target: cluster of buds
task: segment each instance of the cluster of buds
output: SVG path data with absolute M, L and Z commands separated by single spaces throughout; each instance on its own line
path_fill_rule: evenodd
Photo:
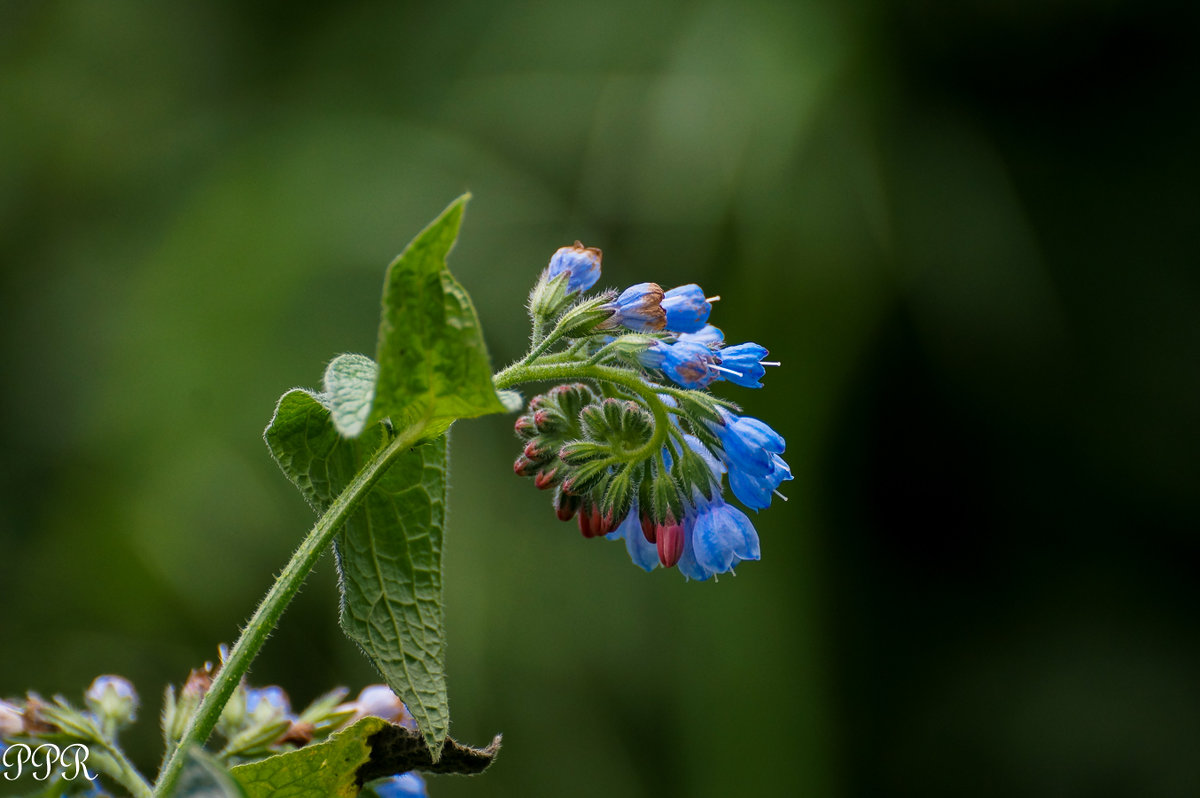
M 677 566 L 689 578 L 701 580 L 730 571 L 741 561 L 759 558 L 759 537 L 747 515 L 722 500 L 725 475 L 735 496 L 749 509 L 765 509 L 792 472 L 782 457 L 784 439 L 762 421 L 736 414 L 737 406 L 708 394 L 706 388 L 720 379 L 748 388 L 762 388 L 768 351 L 754 342 L 725 346 L 723 331 L 707 322 L 717 297 L 710 297 L 695 283 L 666 290 L 651 281 L 589 297 L 583 296 L 600 278 L 601 251 L 579 243 L 557 250 L 529 297 L 535 346 L 527 363 L 580 364 L 579 374 L 592 382 L 561 385 L 533 398 L 514 426 L 525 447 L 513 466 L 516 475 L 532 477 L 538 489 L 554 489 L 554 511 L 561 521 L 577 518 L 582 536 L 625 540 L 631 559 L 645 569 Z M 542 355 L 557 342 L 566 344 L 561 352 Z M 551 333 L 543 335 L 542 326 L 556 316 Z
M 217 727 L 226 743 L 216 755 L 227 767 L 288 751 L 324 738 L 370 715 L 416 732 L 417 726 L 406 706 L 387 685 L 377 684 L 364 687 L 354 700 L 346 701 L 348 690 L 340 687 L 316 699 L 299 713 L 293 712 L 289 695 L 279 686 L 254 687 L 242 682 L 224 709 Z M 84 693 L 85 709 L 78 709 L 60 695 L 49 701 L 31 693 L 23 703 L 0 700 L 0 754 L 4 753 L 7 742 L 33 745 L 46 740 L 61 743 L 99 744 L 96 753 L 86 763 L 118 781 L 123 774 L 110 756 L 98 754 L 100 748 L 113 750 L 117 747 L 116 731 L 135 721 L 139 700 L 131 681 L 119 676 L 106 675 L 97 677 Z M 186 727 L 211 688 L 217 669 L 210 663 L 191 671 L 182 688 L 166 687 L 161 727 L 169 749 L 178 745 Z M 381 798 L 426 798 L 425 780 L 411 770 L 369 785 Z M 52 794 L 101 796 L 99 784 L 47 772 L 40 780 L 63 791 Z M 222 663 L 228 654 L 222 646 Z

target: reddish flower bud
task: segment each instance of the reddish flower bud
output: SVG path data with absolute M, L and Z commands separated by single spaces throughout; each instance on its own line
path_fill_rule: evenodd
M 640 515 L 640 521 L 641 527 L 645 540 L 650 543 L 656 543 L 656 526 L 652 518 L 647 512 L 643 511 Z
M 682 525 L 674 521 L 673 517 L 668 516 L 665 521 L 657 526 L 656 533 L 656 540 L 660 563 L 665 567 L 673 567 L 679 560 L 682 554 L 684 542 L 684 530 Z
M 522 415 L 517 418 L 514 424 L 514 430 L 521 438 L 528 438 L 536 434 L 535 419 L 528 415 Z
M 580 497 L 559 490 L 555 498 L 555 506 L 556 516 L 562 521 L 569 521 L 575 514 L 583 501 Z
M 539 441 L 531 440 L 525 446 L 523 452 L 523 456 L 533 461 L 545 461 L 547 453 L 541 446 Z
M 513 467 L 514 473 L 518 476 L 531 476 L 539 465 L 523 455 L 521 455 L 515 461 Z
M 578 517 L 578 523 L 581 534 L 586 538 L 591 538 L 595 536 L 592 523 L 593 513 L 596 512 L 594 507 L 589 508 L 581 508 Z
M 554 467 L 541 469 L 536 473 L 534 483 L 536 488 L 544 490 L 554 486 L 558 480 L 558 468 L 556 464 Z

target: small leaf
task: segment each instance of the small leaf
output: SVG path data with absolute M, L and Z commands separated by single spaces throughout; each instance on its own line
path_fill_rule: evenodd
M 377 364 L 369 358 L 358 354 L 343 354 L 334 359 L 326 369 L 323 382 L 333 421 L 339 433 L 347 437 L 356 437 L 362 432 L 371 409 L 375 391 L 375 385 L 379 370 Z
M 467 194 L 454 202 L 406 247 L 388 268 L 384 286 L 377 352 L 379 373 L 370 420 L 377 421 L 390 417 L 397 427 L 406 427 L 430 411 L 431 427 L 441 422 L 440 432 L 452 420 L 505 411 L 493 387 L 491 367 L 475 310 L 467 293 L 446 268 L 446 257 L 457 238 Z
M 246 793 L 238 782 L 210 755 L 198 748 L 188 748 L 186 762 L 171 798 L 247 798 Z
M 368 739 L 388 724 L 380 718 L 367 717 L 322 742 L 233 768 L 231 772 L 250 798 L 349 798 L 359 795 L 361 784 L 357 779 L 357 770 L 370 760 L 371 748 Z
M 449 718 L 445 679 L 441 562 L 445 499 L 447 442 L 444 437 L 400 454 L 348 519 L 335 538 L 342 596 L 341 622 L 347 634 L 357 642 L 408 707 L 432 751 L 438 751 L 448 732 Z M 385 428 L 375 423 L 354 440 L 340 437 L 331 419 L 331 412 L 312 393 L 297 389 L 284 394 L 266 434 L 267 443 L 280 466 L 317 512 L 323 512 L 379 448 Z

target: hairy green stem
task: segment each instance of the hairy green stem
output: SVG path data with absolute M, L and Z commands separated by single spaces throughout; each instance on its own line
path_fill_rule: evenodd
M 164 766 L 153 793 L 154 798 L 166 798 L 175 787 L 185 762 L 187 751 L 191 746 L 203 746 L 216 724 L 224 707 L 286 608 L 336 533 L 397 456 L 418 441 L 428 418 L 424 418 L 402 431 L 373 457 L 338 496 L 317 521 L 268 592 L 236 642 L 227 660 L 220 668 L 213 683 Z
M 152 798 L 152 791 L 148 782 L 118 747 L 108 739 L 100 741 L 100 745 L 112 764 L 112 769 L 104 769 L 104 772 L 126 788 L 134 798 Z M 95 761 L 97 770 L 101 769 L 103 759 Z

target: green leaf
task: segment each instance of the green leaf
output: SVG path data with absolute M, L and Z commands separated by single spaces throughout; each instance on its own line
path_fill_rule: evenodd
M 244 788 L 248 798 L 350 798 L 359 794 L 361 784 L 357 779 L 357 769 L 369 761 L 371 749 L 368 739 L 389 723 L 379 718 L 367 717 L 322 742 L 233 768 L 231 773 Z
M 485 749 L 473 749 L 446 738 L 440 749 L 440 756 L 435 764 L 422 736 L 376 717 L 366 717 L 322 742 L 233 768 L 232 774 L 244 788 L 249 798 L 346 798 L 358 795 L 365 782 L 415 769 L 436 773 L 470 775 L 480 773 L 489 766 L 499 749 L 499 735 Z
M 376 363 L 369 358 L 358 354 L 344 354 L 335 358 L 326 369 L 323 380 L 327 399 L 332 413 L 332 419 L 339 433 L 347 437 L 357 437 L 365 427 L 372 406 L 379 369 Z
M 376 358 L 380 369 L 369 420 L 378 421 L 390 417 L 397 427 L 404 427 L 429 414 L 430 438 L 455 419 L 505 412 L 493 386 L 491 366 L 477 316 L 468 294 L 446 268 L 446 258 L 457 237 L 468 194 L 457 199 L 404 249 L 387 270 Z
M 448 732 L 449 718 L 445 680 L 441 558 L 445 503 L 447 440 L 443 437 L 400 454 L 353 512 L 335 538 L 342 596 L 341 619 L 345 632 L 358 643 L 406 705 L 420 727 L 431 753 L 438 751 Z M 380 423 L 370 426 L 356 439 L 343 438 L 334 427 L 330 409 L 309 392 L 297 389 L 282 396 L 266 436 L 267 443 L 282 469 L 316 510 L 322 513 L 382 445 L 388 428 Z
M 213 757 L 201 750 L 193 747 L 188 749 L 186 762 L 179 780 L 172 794 L 172 798 L 247 798 L 246 793 L 238 782 Z

